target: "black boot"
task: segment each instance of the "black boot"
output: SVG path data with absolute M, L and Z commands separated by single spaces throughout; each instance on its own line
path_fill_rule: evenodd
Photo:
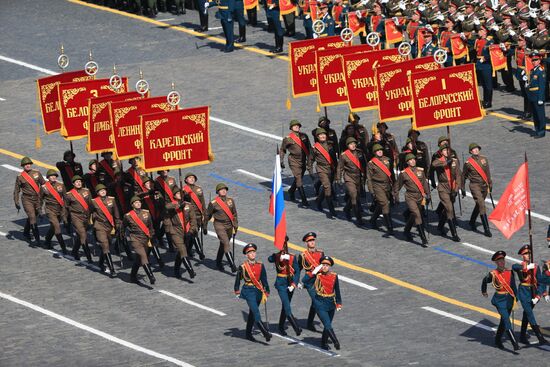
M 476 205 L 473 211 L 472 212 L 469 222 L 469 225 L 472 230 L 473 231 L 477 231 L 476 219 L 479 214 L 479 210 L 477 204 Z
M 417 229 L 421 238 L 422 243 L 422 247 L 427 248 L 428 246 L 428 241 L 425 232 L 424 228 L 422 225 L 422 224 L 417 226 Z
M 497 329 L 495 337 L 495 346 L 500 349 L 503 350 L 504 348 L 504 346 L 502 342 L 502 337 L 504 333 L 504 325 L 503 321 L 501 321 Z
M 352 205 L 352 210 L 354 211 L 356 218 L 356 222 L 359 226 L 363 225 L 362 213 L 359 205 Z
M 407 240 L 408 241 L 412 242 L 413 241 L 413 237 L 411 233 L 411 230 L 414 223 L 414 218 L 411 217 L 413 216 L 409 216 L 404 228 L 404 234 Z
M 375 209 L 370 220 L 370 223 L 373 228 L 378 229 L 377 220 L 380 214 L 381 214 L 381 210 L 377 204 L 375 207 Z
M 451 239 L 455 242 L 460 242 L 460 239 L 457 233 L 457 231 L 455 223 L 453 220 L 448 220 L 448 224 L 450 228 L 452 238 L 451 236 Z
M 237 270 L 233 257 L 233 254 L 230 252 L 225 253 L 227 261 L 228 261 L 231 268 L 231 272 L 235 273 Z
M 247 319 L 246 330 L 246 338 L 247 340 L 255 342 L 257 340 L 253 337 L 252 332 L 252 331 L 254 323 L 254 317 L 252 313 L 253 312 L 249 312 Z
M 151 268 L 149 264 L 145 264 L 144 266 L 143 264 L 143 268 L 146 274 L 149 279 L 151 285 L 155 284 L 156 280 L 154 276 Z
M 334 203 L 332 199 L 332 196 L 328 196 L 330 197 L 325 197 L 329 211 L 329 216 L 328 214 L 329 219 L 334 219 L 332 218 L 337 217 L 337 214 L 334 207 Z
M 291 201 L 295 201 L 295 199 L 296 183 L 295 179 L 288 191 L 289 197 L 289 198 Z
M 311 331 L 316 332 L 317 331 L 314 325 L 314 319 L 316 314 L 315 309 L 313 306 L 314 305 L 311 305 L 309 310 L 307 322 L 307 329 Z
M 320 188 L 321 188 L 321 184 L 320 180 L 317 180 L 314 184 L 315 195 L 318 196 L 319 196 Z
M 77 238 L 75 238 L 75 239 L 71 253 L 71 254 L 75 260 L 79 261 L 80 259 L 79 251 L 80 247 L 80 240 Z
M 523 312 L 522 317 L 522 319 L 520 331 L 520 336 L 519 341 L 524 344 L 529 345 L 530 345 L 528 338 L 527 332 L 528 320 L 526 312 Z
M 110 273 L 110 277 L 112 278 L 116 277 L 117 274 L 116 273 L 112 259 L 112 257 L 110 253 L 107 253 L 105 256 L 105 261 L 106 259 L 107 263 Z
M 31 240 L 30 231 L 31 228 L 29 219 L 27 219 L 25 223 L 24 229 L 23 232 L 25 238 L 29 241 Z
M 288 315 L 287 318 L 297 336 L 300 336 L 302 332 L 302 330 L 298 324 L 298 323 L 294 316 L 292 315 Z
M 224 271 L 224 267 L 222 261 L 224 252 L 223 251 L 223 245 L 220 244 L 220 247 L 219 247 L 216 259 L 216 266 L 218 270 L 223 271 Z
M 443 237 L 446 233 L 444 225 L 445 225 L 446 217 L 444 213 L 441 213 L 439 216 L 439 220 L 437 228 L 439 232 Z
M 86 241 L 83 245 L 83 250 L 87 259 L 87 260 L 89 264 L 93 264 L 93 261 L 90 249 L 87 242 Z
M 106 268 L 104 263 L 105 257 L 105 256 L 102 252 L 98 261 L 98 265 L 100 269 L 101 272 L 105 272 Z
M 383 215 L 387 228 L 387 232 L 389 235 L 393 235 L 394 233 L 393 225 L 392 221 L 391 214 L 385 214 Z
M 130 281 L 133 283 L 139 283 L 137 276 L 138 271 L 140 266 L 139 261 L 137 258 L 136 261 L 134 261 L 131 271 L 130 277 Z
M 36 246 L 40 247 L 41 245 L 39 229 L 37 224 L 34 224 L 31 229 L 34 237 L 36 241 Z
M 200 241 L 198 237 L 196 236 L 191 236 L 191 238 L 190 240 L 198 254 L 200 260 L 204 260 L 205 258 L 205 256 L 202 249 L 200 245 Z
M 180 253 L 178 252 L 175 259 L 174 268 L 174 277 L 179 278 L 181 278 L 181 269 L 182 259 Z
M 182 259 L 182 262 L 188 273 L 190 278 L 192 279 L 195 278 L 196 274 L 188 257 L 186 257 Z
M 62 234 L 58 234 L 56 235 L 55 235 L 58 242 L 59 243 L 62 250 L 63 255 L 66 255 L 67 253 L 66 245 L 65 244 Z
M 287 336 L 284 325 L 285 323 L 286 315 L 283 308 L 282 307 L 280 314 L 278 326 L 278 328 L 280 335 L 285 336 Z
M 246 26 L 239 26 L 239 38 L 236 39 L 236 42 L 241 43 L 247 42 L 246 41 Z
M 335 334 L 333 329 L 329 329 L 331 330 L 327 330 L 327 333 L 329 337 L 332 341 L 336 350 L 340 350 L 340 344 Z
M 306 196 L 304 187 L 303 186 L 298 188 L 299 194 L 300 192 L 302 206 L 307 207 L 309 207 L 309 202 L 308 204 L 307 198 Z
M 492 237 L 492 234 L 490 230 L 488 219 L 486 214 L 480 215 L 484 230 L 484 235 L 487 237 Z
M 541 333 L 539 325 L 533 325 L 531 326 L 535 334 L 536 335 L 540 345 L 548 344 L 547 343 L 547 341 Z
M 511 330 L 507 330 L 507 333 L 513 346 L 514 351 L 517 351 L 521 349 L 521 348 L 517 342 L 517 341 L 515 337 L 514 332 Z
M 256 324 L 258 328 L 262 333 L 268 343 L 271 339 L 272 335 L 268 330 L 264 323 L 261 321 L 260 321 L 256 323 Z
M 132 261 L 134 258 L 129 245 L 127 241 L 125 240 L 123 241 L 121 241 L 123 245 L 124 249 L 125 252 L 129 261 Z
M 328 334 L 326 330 L 323 330 L 322 334 L 321 343 L 320 347 L 325 350 L 327 350 L 329 349 L 328 344 Z
M 350 202 L 346 203 L 346 204 L 343 209 L 345 216 L 348 221 L 351 221 L 352 218 L 350 208 L 351 207 L 349 203 Z
M 316 206 L 317 210 L 322 212 L 323 211 L 323 207 L 322 203 L 325 197 L 325 193 L 324 190 L 319 193 L 317 198 L 316 199 Z
M 45 249 L 53 249 L 53 247 L 51 243 L 51 241 L 54 235 L 54 230 L 52 226 L 51 225 L 45 237 L 44 246 Z

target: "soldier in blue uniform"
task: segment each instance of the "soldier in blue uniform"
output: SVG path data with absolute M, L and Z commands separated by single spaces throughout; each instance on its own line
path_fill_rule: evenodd
M 483 97 L 482 108 L 491 108 L 492 106 L 493 87 L 492 78 L 492 68 L 490 59 L 489 46 L 494 43 L 491 36 L 487 36 L 488 32 L 487 28 L 481 25 L 479 32 L 480 38 L 476 40 L 475 46 L 476 54 L 476 70 L 478 74 L 478 78 L 481 82 L 483 93 Z
M 235 7 L 233 13 L 233 19 L 234 19 L 238 22 L 239 30 L 239 38 L 236 39 L 236 43 L 237 42 L 241 43 L 246 42 L 246 20 L 244 16 L 244 1 L 242 0 L 235 0 Z
M 336 336 L 332 327 L 332 322 L 335 312 L 342 310 L 342 302 L 337 274 L 331 271 L 330 267 L 334 265 L 333 259 L 329 256 L 325 256 L 321 259 L 321 263 L 310 273 L 308 271 L 302 280 L 307 289 L 311 289 L 315 292 L 314 305 L 317 313 L 324 327 L 321 344 L 321 348 L 328 349 L 328 337 L 332 340 L 334 346 L 338 351 L 340 348 L 340 344 Z
M 270 52 L 277 54 L 283 52 L 284 32 L 281 24 L 280 17 L 279 0 L 266 0 L 267 7 L 266 11 L 266 15 L 269 22 L 273 23 L 275 38 L 275 48 Z
M 523 312 L 520 337 L 520 342 L 529 345 L 527 337 L 527 324 L 528 322 L 538 339 L 540 344 L 548 343 L 541 333 L 540 328 L 536 321 L 533 309 L 540 299 L 544 291 L 545 285 L 540 282 L 541 273 L 540 268 L 536 264 L 531 263 L 530 254 L 530 245 L 527 244 L 521 247 L 517 254 L 522 256 L 523 260 L 521 264 L 512 264 L 512 270 L 517 273 L 520 283 L 518 291 L 518 298 L 521 303 L 523 308 Z
M 501 250 L 494 253 L 492 259 L 496 264 L 497 268 L 488 273 L 482 280 L 481 288 L 481 292 L 484 297 L 488 297 L 487 290 L 487 284 L 491 283 L 495 289 L 491 302 L 496 308 L 500 316 L 500 321 L 495 338 L 495 345 L 500 349 L 504 349 L 502 342 L 502 336 L 506 330 L 515 351 L 520 349 L 514 334 L 510 320 L 510 314 L 515 304 L 515 299 L 517 292 L 515 281 L 514 274 L 511 270 L 505 268 L 505 262 L 506 252 Z
M 233 14 L 235 7 L 235 0 L 219 0 L 218 11 L 215 18 L 220 19 L 226 41 L 224 52 L 232 52 L 234 49 L 233 40 L 234 42 L 234 21 Z
M 316 232 L 308 232 L 303 237 L 303 242 L 305 242 L 307 249 L 302 252 L 299 257 L 298 262 L 300 269 L 304 271 L 311 276 L 312 271 L 320 264 L 321 259 L 325 256 L 323 251 L 316 247 Z M 316 294 L 314 289 L 310 287 L 305 287 L 312 300 L 308 315 L 307 324 L 307 328 L 312 331 L 316 331 L 314 324 L 314 320 L 316 313 L 314 305 L 315 296 Z M 302 285 L 300 282 L 299 286 L 301 289 Z
M 527 96 L 533 112 L 533 117 L 536 135 L 536 137 L 544 137 L 546 129 L 546 119 L 544 106 L 545 94 L 546 73 L 545 72 L 541 65 L 541 55 L 536 51 L 531 54 L 531 58 L 533 65 L 533 69 L 531 70 L 527 84 Z
M 323 2 L 319 6 L 319 7 L 321 11 L 320 20 L 322 20 L 324 24 L 325 25 L 324 30 L 319 36 L 334 36 L 335 34 L 335 22 L 333 18 L 330 14 L 328 4 Z
M 432 28 L 430 27 L 431 28 L 426 28 L 424 32 L 424 37 L 425 43 L 421 50 L 421 57 L 432 56 L 433 56 L 435 52 L 438 48 L 438 45 L 437 38 L 434 37 L 434 32 Z
M 208 9 L 211 3 L 207 0 L 194 0 L 195 2 L 195 6 L 197 9 L 199 14 L 200 26 L 199 31 L 203 32 L 208 31 Z
M 252 330 L 254 322 L 265 338 L 269 342 L 272 336 L 261 319 L 259 305 L 266 302 L 270 292 L 265 267 L 261 262 L 256 261 L 256 255 L 257 245 L 250 243 L 243 248 L 243 253 L 247 258 L 239 267 L 235 279 L 234 292 L 238 299 L 245 299 L 249 308 L 249 312 L 246 327 L 246 338 L 251 341 L 256 341 L 252 334 Z M 245 281 L 242 287 L 239 291 L 241 280 Z
M 292 315 L 291 304 L 292 297 L 299 281 L 300 270 L 298 266 L 297 256 L 289 253 L 284 250 L 282 250 L 268 257 L 268 261 L 275 264 L 277 275 L 275 283 L 275 287 L 281 300 L 282 306 L 278 325 L 280 334 L 284 336 L 287 335 L 284 327 L 285 319 L 289 319 L 288 320 L 298 337 L 301 334 L 302 330 L 299 326 L 295 317 Z

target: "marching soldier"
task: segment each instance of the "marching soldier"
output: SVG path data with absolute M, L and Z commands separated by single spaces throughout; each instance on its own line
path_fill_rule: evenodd
M 284 161 L 284 157 L 288 149 L 288 159 L 289 167 L 294 177 L 294 181 L 288 192 L 291 200 L 295 201 L 295 192 L 297 189 L 301 196 L 302 205 L 305 207 L 309 206 L 303 185 L 303 178 L 306 168 L 311 174 L 312 168 L 312 163 L 310 154 L 311 150 L 311 146 L 308 136 L 300 131 L 302 124 L 297 120 L 292 120 L 289 125 L 291 131 L 288 136 L 284 138 L 279 152 L 281 163 L 281 168 L 285 169 Z
M 72 178 L 77 175 L 82 177 L 84 175 L 82 165 L 74 160 L 76 156 L 71 150 L 66 150 L 63 155 L 63 161 L 56 163 L 56 167 L 61 174 L 62 180 L 65 186 L 68 191 L 73 188 L 72 182 Z
M 76 260 L 80 260 L 79 249 L 82 246 L 87 259 L 88 263 L 93 264 L 91 252 L 88 246 L 87 235 L 87 228 L 90 223 L 92 194 L 89 189 L 83 187 L 83 180 L 81 176 L 75 175 L 72 180 L 73 189 L 67 192 L 66 199 L 66 206 L 71 217 L 72 223 L 77 236 L 75 241 L 73 243 L 72 255 Z
M 131 281 L 138 284 L 137 274 L 141 264 L 151 284 L 155 284 L 156 280 L 154 276 L 148 260 L 148 249 L 155 237 L 153 224 L 151 216 L 148 210 L 141 208 L 141 199 L 137 196 L 133 196 L 130 201 L 132 209 L 123 217 L 123 228 L 128 231 L 129 239 L 134 250 L 137 256 L 134 257 L 134 263 L 131 272 Z
M 234 199 L 227 196 L 228 186 L 220 182 L 216 187 L 216 192 L 218 196 L 210 202 L 205 214 L 202 228 L 204 234 L 207 234 L 207 227 L 210 219 L 214 217 L 214 228 L 220 243 L 216 259 L 217 268 L 221 271 L 225 270 L 223 269 L 222 260 L 224 253 L 233 273 L 237 270 L 230 247 L 230 239 L 236 235 L 238 228 L 238 219 L 236 205 Z
M 31 230 L 36 241 L 36 245 L 40 247 L 40 236 L 37 222 L 37 218 L 41 204 L 40 201 L 40 186 L 44 184 L 45 180 L 39 171 L 32 169 L 32 160 L 28 157 L 23 157 L 21 161 L 21 166 L 24 170 L 16 178 L 13 197 L 15 206 L 18 211 L 22 208 L 18 201 L 21 201 L 25 212 L 28 218 L 27 219 L 24 228 L 24 235 L 30 242 L 30 233 Z
M 318 122 L 318 128 L 314 128 L 311 133 L 314 138 L 314 143 L 318 142 L 318 138 L 316 134 L 319 127 L 325 130 L 327 137 L 327 141 L 332 144 L 333 148 L 336 150 L 337 156 L 339 153 L 339 143 L 337 135 L 335 130 L 330 127 L 331 120 L 324 116 L 320 116 Z
M 363 153 L 357 149 L 357 140 L 352 137 L 348 137 L 346 142 L 348 149 L 343 152 L 337 166 L 336 181 L 340 183 L 344 182 L 347 195 L 347 201 L 344 210 L 347 220 L 351 220 L 351 214 L 350 210 L 353 211 L 356 217 L 358 226 L 362 224 L 360 196 L 361 188 L 365 182 L 365 159 Z
M 440 157 L 432 161 L 431 167 L 437 175 L 438 182 L 437 187 L 438 194 L 444 210 L 438 212 L 439 217 L 438 230 L 443 234 L 445 222 L 446 220 L 450 228 L 453 242 L 460 242 L 456 229 L 454 207 L 454 203 L 462 182 L 458 158 L 452 158 L 449 148 L 447 144 L 440 145 Z
M 99 181 L 99 177 L 97 169 L 98 161 L 95 159 L 93 159 L 89 161 L 89 166 L 88 164 L 89 171 L 83 176 L 85 184 L 86 189 L 87 187 L 93 194 L 95 191 L 95 187 L 100 183 Z
M 331 219 L 337 215 L 335 211 L 332 199 L 332 185 L 337 166 L 337 159 L 334 147 L 331 142 L 327 141 L 327 133 L 325 129 L 321 128 L 317 128 L 315 136 L 318 141 L 314 144 L 313 155 L 313 161 L 316 162 L 316 169 L 320 184 L 323 190 L 320 190 L 316 201 L 318 211 L 323 211 L 322 201 L 325 200 L 329 209 L 329 218 Z
M 171 222 L 170 229 L 172 238 L 178 252 L 177 253 L 174 266 L 174 275 L 177 279 L 181 277 L 181 265 L 183 264 L 192 280 L 196 275 L 188 256 L 188 244 L 193 236 L 195 236 L 198 229 L 196 223 L 195 212 L 191 207 L 190 203 L 186 202 L 182 199 L 182 191 L 176 186 L 172 187 L 173 200 L 166 202 L 167 217 Z
M 531 105 L 528 98 L 527 93 L 526 81 L 528 80 L 525 69 L 527 52 L 526 49 L 526 41 L 524 35 L 518 35 L 517 41 L 517 45 L 514 51 L 515 55 L 515 59 L 517 67 L 515 70 L 515 76 L 520 86 L 521 95 L 523 98 L 523 112 L 520 118 L 526 120 L 530 119 L 532 116 L 532 112 Z
M 237 299 L 245 299 L 249 308 L 249 310 L 246 327 L 246 338 L 251 341 L 256 341 L 252 334 L 252 330 L 255 323 L 268 343 L 272 336 L 265 324 L 262 322 L 259 307 L 259 305 L 266 302 L 270 291 L 265 268 L 263 264 L 256 260 L 257 245 L 250 243 L 243 248 L 243 253 L 246 257 L 245 261 L 239 266 L 235 280 L 234 291 Z M 239 290 L 241 281 L 244 281 L 243 287 Z
M 152 252 L 161 270 L 164 266 L 164 263 L 161 257 L 158 247 L 162 242 L 164 233 L 160 231 L 160 227 L 162 219 L 161 214 L 162 207 L 164 204 L 160 202 L 160 193 L 154 189 L 154 184 L 150 177 L 144 176 L 142 180 L 142 185 L 140 185 L 142 192 L 136 193 L 142 201 L 142 206 L 148 210 L 155 230 L 155 235 L 157 239 L 148 250 L 148 254 Z
M 469 224 L 473 231 L 476 231 L 476 219 L 479 214 L 484 230 L 484 235 L 488 237 L 492 237 L 486 212 L 485 199 L 492 190 L 492 183 L 488 159 L 480 154 L 481 147 L 475 143 L 470 143 L 469 148 L 471 156 L 468 160 L 464 162 L 462 176 L 462 199 L 467 195 L 464 189 L 467 180 L 471 180 L 469 187 L 476 204 L 470 219 Z
M 195 174 L 188 172 L 185 176 L 184 180 L 185 182 L 183 189 L 184 200 L 189 203 L 191 208 L 195 212 L 196 227 L 201 231 L 206 208 L 203 189 L 198 185 L 196 184 L 197 178 Z M 193 242 L 196 249 L 199 254 L 200 261 L 205 259 L 202 237 L 199 241 L 198 234 L 191 238 L 191 242 Z
M 208 0 L 194 0 L 195 6 L 196 7 L 199 14 L 200 26 L 199 30 L 200 32 L 204 32 L 208 31 L 208 9 L 210 4 Z
M 418 167 L 424 168 L 424 171 L 427 172 L 429 168 L 429 160 L 428 162 L 429 154 L 428 147 L 425 142 L 418 140 L 420 133 L 419 131 L 411 128 L 408 132 L 408 136 L 411 140 L 412 146 L 412 152 L 416 157 L 416 162 Z
M 492 256 L 492 260 L 496 263 L 497 269 L 491 271 L 484 277 L 481 286 L 481 292 L 484 297 L 488 297 L 487 290 L 487 284 L 491 283 L 495 289 L 491 302 L 496 308 L 500 316 L 500 321 L 495 338 L 495 344 L 499 349 L 504 349 L 502 342 L 502 335 L 506 331 L 513 345 L 514 352 L 520 349 L 515 337 L 510 320 L 510 314 L 513 309 L 517 292 L 514 275 L 512 271 L 505 268 L 505 262 L 506 252 L 502 251 L 498 251 Z
M 310 274 L 306 273 L 303 280 L 305 286 L 314 290 L 315 294 L 314 302 L 317 313 L 324 327 L 321 344 L 321 348 L 328 349 L 328 337 L 332 340 L 334 346 L 338 351 L 340 348 L 340 344 L 336 336 L 332 327 L 332 322 L 335 311 L 340 311 L 342 308 L 342 302 L 337 274 L 331 271 L 330 267 L 334 265 L 333 259 L 328 256 L 324 256 L 321 260 L 321 264 L 314 269 Z
M 546 120 L 544 104 L 545 96 L 545 90 L 546 78 L 545 73 L 541 65 L 541 55 L 537 52 L 533 52 L 531 56 L 533 67 L 529 75 L 529 78 L 527 84 L 527 96 L 533 112 L 533 117 L 536 135 L 536 137 L 540 138 L 545 136 L 546 126 Z
M 430 27 L 428 27 L 424 29 L 423 38 L 424 36 L 424 44 L 421 50 L 421 57 L 432 56 L 433 56 L 435 52 L 438 48 L 438 44 L 437 39 L 434 35 L 434 30 Z
M 116 171 L 119 171 L 123 168 L 118 160 L 113 159 L 113 152 L 104 152 L 100 154 L 103 159 L 99 163 L 97 167 L 98 173 L 104 172 L 106 177 L 106 187 L 116 181 Z
M 65 197 L 66 193 L 64 185 L 57 181 L 58 174 L 56 170 L 49 169 L 46 175 L 47 181 L 41 186 L 40 195 L 40 202 L 44 204 L 44 210 L 50 223 L 50 226 L 46 235 L 44 244 L 46 249 L 53 249 L 51 242 L 53 236 L 55 235 L 64 255 L 67 253 L 66 248 L 61 229 L 60 220 L 67 224 L 67 212 L 65 206 Z
M 427 247 L 428 242 L 423 225 L 422 213 L 427 210 L 427 205 L 431 199 L 430 192 L 424 168 L 416 166 L 416 158 L 414 154 L 408 153 L 405 158 L 408 167 L 403 170 L 399 175 L 398 179 L 394 185 L 393 190 L 396 204 L 399 200 L 399 192 L 404 185 L 406 190 L 405 199 L 408 209 L 408 215 L 404 230 L 405 235 L 408 241 L 412 241 L 411 229 L 414 223 L 422 240 L 422 247 Z
M 280 334 L 286 336 L 287 334 L 284 327 L 285 319 L 289 319 L 288 320 L 298 337 L 302 331 L 295 317 L 293 316 L 291 308 L 291 302 L 293 294 L 299 283 L 300 269 L 298 265 L 297 257 L 293 254 L 288 253 L 284 249 L 269 256 L 268 259 L 269 263 L 274 263 L 277 273 L 275 284 L 274 284 L 281 300 L 282 306 L 278 325 Z
M 361 151 L 366 152 L 366 147 L 369 141 L 369 135 L 367 130 L 363 124 L 359 124 L 360 118 L 356 113 L 350 113 L 348 116 L 348 123 L 345 127 L 341 134 L 339 143 L 340 147 L 340 152 L 346 151 L 347 147 L 347 139 L 351 137 L 355 138 L 358 144 L 358 147 Z
M 130 198 L 133 196 L 146 191 L 144 184 L 144 180 L 147 176 L 145 171 L 139 167 L 138 162 L 141 158 L 136 157 L 129 159 L 130 168 L 123 174 L 124 189 L 126 196 Z
M 164 235 L 166 235 L 169 251 L 174 253 L 174 247 L 172 242 L 170 225 L 171 227 L 171 221 L 170 217 L 166 211 L 166 204 L 174 201 L 173 188 L 177 185 L 175 177 L 169 176 L 169 170 L 162 170 L 157 172 L 158 176 L 155 180 L 154 185 L 155 190 L 160 196 L 160 214 L 162 223 L 159 227 L 159 232 L 157 236 L 161 242 Z
M 279 4 L 279 0 L 266 0 L 266 15 L 269 21 L 273 26 L 274 33 L 275 37 L 275 48 L 270 53 L 278 54 L 283 52 L 284 32 L 281 23 L 281 18 Z
M 384 122 L 378 122 L 376 126 L 378 131 L 380 134 L 380 144 L 384 149 L 384 155 L 389 158 L 391 163 L 390 166 L 392 170 L 394 166 L 394 162 L 396 162 L 398 157 L 398 148 L 395 140 L 395 136 L 391 133 L 387 132 L 388 128 L 387 124 Z
M 378 228 L 376 221 L 381 212 L 382 213 L 387 227 L 387 234 L 393 234 L 393 225 L 390 210 L 390 202 L 392 195 L 392 187 L 395 180 L 393 169 L 390 159 L 384 155 L 383 147 L 379 144 L 375 144 L 372 148 L 372 151 L 375 156 L 371 159 L 367 165 L 367 181 L 368 189 L 373 195 L 376 205 L 370 223 L 374 228 Z
M 324 252 L 316 247 L 316 233 L 312 232 L 309 232 L 304 235 L 302 240 L 306 243 L 306 249 L 299 255 L 298 264 L 301 270 L 305 270 L 306 274 L 312 276 L 311 272 L 320 265 L 321 258 L 324 258 Z M 307 328 L 312 331 L 316 331 L 314 324 L 314 320 L 316 313 L 314 305 L 315 299 L 315 290 L 311 288 L 306 288 L 312 300 L 309 310 L 307 322 Z
M 512 264 L 512 270 L 517 273 L 520 283 L 517 294 L 517 297 L 521 303 L 523 310 L 520 338 L 520 342 L 528 345 L 530 344 L 527 338 L 527 322 L 530 325 L 541 345 L 548 343 L 542 334 L 535 318 L 533 310 L 535 306 L 539 301 L 544 292 L 545 285 L 539 282 L 541 273 L 539 268 L 536 264 L 531 263 L 530 254 L 530 245 L 528 244 L 521 247 L 517 254 L 521 255 L 523 260 L 521 264 Z
M 244 0 L 235 0 L 235 4 L 233 12 L 233 19 L 238 23 L 239 33 L 239 37 L 234 42 L 242 43 L 246 42 L 246 20 L 244 16 Z
M 490 57 L 489 46 L 493 44 L 492 36 L 488 36 L 488 30 L 482 25 L 479 30 L 479 39 L 477 39 L 475 43 L 476 57 L 476 70 L 481 81 L 483 92 L 483 96 L 482 107 L 486 109 L 492 107 L 493 88 L 492 73 L 492 67 Z
M 116 275 L 110 251 L 110 246 L 112 242 L 113 235 L 120 230 L 121 224 L 121 220 L 115 198 L 107 195 L 107 187 L 102 184 L 98 184 L 95 189 L 97 197 L 90 201 L 93 208 L 92 219 L 97 241 L 101 247 L 102 253 L 99 260 L 99 265 L 102 271 L 105 271 L 105 267 L 104 262 L 106 261 L 109 268 L 111 278 L 115 277 Z

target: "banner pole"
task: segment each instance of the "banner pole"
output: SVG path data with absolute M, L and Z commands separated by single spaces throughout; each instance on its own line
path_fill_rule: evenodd
M 528 160 L 526 150 L 524 153 L 524 163 L 526 164 L 527 172 L 527 188 L 526 186 L 527 194 L 527 201 L 528 223 L 528 231 L 530 251 L 530 263 L 534 263 L 533 243 L 532 228 L 531 210 L 530 205 L 529 183 L 528 164 Z M 535 280 L 535 270 L 531 268 L 531 280 Z M 536 292 L 533 286 L 531 289 L 532 297 L 535 298 Z

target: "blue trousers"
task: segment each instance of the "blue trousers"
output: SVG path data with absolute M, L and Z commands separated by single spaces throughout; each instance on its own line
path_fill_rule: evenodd
M 219 10 L 221 23 L 224 34 L 226 40 L 225 51 L 232 51 L 234 48 L 233 44 L 234 36 L 234 20 L 232 15 L 229 10 Z
M 518 297 L 523 309 L 523 314 L 524 318 L 527 317 L 527 319 L 531 325 L 537 325 L 537 323 L 533 311 L 532 299 L 532 295 L 531 288 L 526 286 L 520 285 L 518 289 Z
M 513 297 L 508 294 L 499 294 L 495 293 L 493 297 L 491 302 L 496 308 L 501 318 L 501 323 L 504 323 L 505 330 L 512 330 L 512 326 L 510 320 L 510 314 L 512 310 L 514 300 Z
M 271 21 L 274 26 L 274 31 L 276 36 L 283 37 L 284 33 L 280 19 L 280 11 L 277 9 L 269 10 L 268 8 L 266 14 Z
M 490 63 L 486 62 L 482 63 L 478 61 L 476 64 L 476 70 L 478 73 L 478 77 L 481 83 L 483 91 L 483 101 L 487 103 L 492 103 L 493 90 L 492 77 L 492 68 Z
M 275 283 L 275 287 L 281 300 L 283 310 L 286 315 L 292 315 L 291 303 L 292 293 L 288 291 L 289 282 L 286 278 L 278 277 L 277 278 Z
M 535 130 L 537 135 L 541 136 L 545 136 L 546 126 L 545 106 L 543 105 L 538 105 L 538 101 L 532 102 L 534 101 L 530 101 L 530 103 L 532 107 L 533 113 L 533 117 Z
M 305 15 L 304 14 L 303 25 L 306 35 L 306 39 L 312 39 L 313 37 L 313 32 L 312 25 L 313 23 L 311 18 L 310 16 L 307 20 L 305 17 Z
M 326 330 L 332 330 L 332 322 L 335 312 L 336 306 L 334 302 L 334 298 L 321 297 L 317 295 L 314 299 L 314 303 L 316 311 L 323 325 Z
M 245 299 L 249 308 L 249 313 L 253 314 L 255 322 L 261 322 L 261 317 L 259 307 L 262 298 L 262 294 L 256 287 L 252 286 L 243 286 L 240 294 L 240 298 Z
M 246 25 L 246 20 L 244 16 L 244 2 L 241 0 L 237 0 L 235 3 L 235 8 L 233 11 L 233 19 L 238 22 L 239 26 L 241 27 L 245 27 Z

